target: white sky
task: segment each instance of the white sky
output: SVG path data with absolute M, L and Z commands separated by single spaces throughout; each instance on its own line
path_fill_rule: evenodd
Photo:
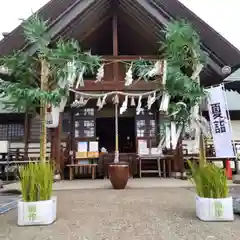
M 237 25 L 240 21 L 240 1 L 238 0 L 178 0 L 188 7 L 200 17 L 228 40 L 240 50 L 240 27 Z M 36 11 L 46 3 L 49 1 L 47 0 L 2 0 L 3 3 L 0 4 L 0 33 L 4 32 L 8 32 L 14 29 L 20 23 L 19 18 L 26 18 L 30 16 L 32 11 Z

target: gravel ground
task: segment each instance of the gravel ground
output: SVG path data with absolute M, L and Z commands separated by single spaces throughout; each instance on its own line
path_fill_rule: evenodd
M 107 189 L 97 190 L 61 191 L 56 192 L 58 199 L 58 219 L 53 225 L 45 227 L 18 227 L 16 224 L 16 209 L 0 216 L 0 239 L 27 240 L 45 240 L 49 239 L 60 240 L 74 240 L 78 239 L 87 240 L 169 240 L 218 240 L 240 239 L 240 218 L 237 216 L 235 222 L 215 223 L 205 223 L 196 219 L 195 215 L 194 196 L 194 192 L 186 189 L 178 188 L 155 188 L 153 189 L 129 189 L 121 191 Z

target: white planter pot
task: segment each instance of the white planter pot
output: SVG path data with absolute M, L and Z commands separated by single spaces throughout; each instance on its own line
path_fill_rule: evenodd
M 232 197 L 224 198 L 213 199 L 211 198 L 202 198 L 198 196 L 196 196 L 196 214 L 199 219 L 203 221 L 232 221 L 234 220 L 233 207 L 233 201 Z
M 51 200 L 32 202 L 25 202 L 21 200 L 19 200 L 18 205 L 18 225 L 20 226 L 35 225 L 48 225 L 53 223 L 56 219 L 57 203 L 57 198 L 52 196 Z

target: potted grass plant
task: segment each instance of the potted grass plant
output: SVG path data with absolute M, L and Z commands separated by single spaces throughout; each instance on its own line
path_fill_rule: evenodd
M 54 170 L 51 164 L 46 162 L 42 162 L 38 163 L 30 163 L 26 166 L 21 167 L 19 171 L 20 179 L 21 186 L 22 198 L 18 203 L 18 225 L 22 226 L 33 225 L 48 225 L 53 223 L 56 219 L 56 214 L 57 198 L 52 196 L 52 189 Z
M 227 182 L 227 177 L 224 169 L 219 168 L 215 164 L 211 163 L 198 164 L 193 164 L 189 161 L 188 163 L 190 167 L 191 171 L 191 181 L 195 184 L 196 188 L 196 214 L 199 219 L 205 221 L 234 221 L 233 208 L 233 200 L 231 196 L 229 196 L 229 188 Z

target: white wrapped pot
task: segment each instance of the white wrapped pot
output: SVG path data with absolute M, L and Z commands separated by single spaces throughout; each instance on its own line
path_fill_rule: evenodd
M 196 214 L 199 219 L 203 221 L 232 221 L 234 220 L 233 207 L 233 201 L 232 197 L 224 198 L 219 198 L 215 199 L 211 198 L 204 198 L 197 196 L 196 197 Z
M 18 225 L 20 226 L 35 225 L 48 225 L 53 223 L 56 219 L 57 203 L 57 198 L 53 196 L 50 200 L 33 202 L 25 202 L 21 200 L 19 200 L 18 205 Z

